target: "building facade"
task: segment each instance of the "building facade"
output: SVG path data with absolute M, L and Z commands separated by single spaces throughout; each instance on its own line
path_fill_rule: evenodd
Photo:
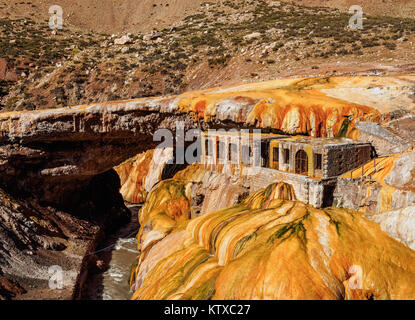
M 254 192 L 275 182 L 286 182 L 293 186 L 297 199 L 319 208 L 332 205 L 333 193 L 337 183 L 337 178 L 344 173 L 357 168 L 371 160 L 372 152 L 371 144 L 357 142 L 353 140 L 344 138 L 311 138 L 300 136 L 291 137 L 282 135 L 270 134 L 256 134 L 233 132 L 210 131 L 202 134 L 202 149 L 201 162 L 207 170 L 215 171 L 219 173 L 244 177 L 245 181 L 250 187 L 250 192 Z
M 308 176 L 313 178 L 326 179 L 333 178 L 358 167 L 366 163 L 371 159 L 372 153 L 372 146 L 368 143 L 361 143 L 350 139 L 342 138 L 291 138 L 278 141 L 271 142 L 270 156 L 271 168 L 286 172 L 289 172 Z

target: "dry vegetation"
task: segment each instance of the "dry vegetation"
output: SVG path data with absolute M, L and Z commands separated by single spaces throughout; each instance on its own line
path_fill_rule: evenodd
M 102 101 L 181 93 L 187 89 L 211 85 L 207 79 L 216 77 L 223 69 L 229 74 L 239 74 L 233 80 L 259 79 L 271 75 L 275 78 L 287 69 L 287 61 L 297 67 L 317 71 L 326 60 L 344 58 L 355 61 L 364 57 L 375 62 L 379 52 L 386 56 L 404 56 L 403 51 L 413 48 L 412 42 L 415 38 L 415 20 L 407 18 L 375 17 L 369 16 L 365 17 L 363 30 L 355 31 L 347 29 L 350 14 L 338 10 L 319 7 L 308 7 L 281 2 L 270 3 L 265 1 L 225 1 L 221 4 L 204 2 L 198 11 L 169 27 L 159 30 L 153 40 L 143 40 L 144 33 L 131 33 L 132 44 L 114 45 L 115 35 L 82 32 L 73 28 L 66 28 L 53 35 L 47 25 L 47 21 L 40 23 L 29 18 L 14 20 L 5 18 L 0 21 L 0 57 L 9 61 L 20 78 L 18 82 L 0 81 L 0 107 L 3 111 L 55 107 Z M 225 78 L 217 79 L 214 84 L 224 82 Z M 335 73 L 339 70 L 332 69 L 329 73 Z

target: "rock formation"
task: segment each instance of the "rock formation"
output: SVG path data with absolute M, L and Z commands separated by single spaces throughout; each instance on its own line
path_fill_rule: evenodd
M 90 183 L 76 191 L 72 196 L 72 206 L 60 209 L 43 203 L 33 195 L 25 197 L 9 194 L 0 189 L 0 279 L 4 279 L 0 285 L 0 298 L 12 298 L 17 296 L 21 299 L 68 299 L 77 298 L 89 268 L 95 263 L 93 251 L 106 232 L 110 232 L 119 225 L 129 220 L 129 211 L 125 208 L 122 197 L 118 192 L 120 186 L 117 174 L 112 170 L 92 178 Z M 50 290 L 48 283 L 51 276 L 48 269 L 53 266 L 57 266 L 63 270 L 63 290 L 56 291 Z M 6 284 L 3 292 L 2 284 Z
M 153 150 L 149 150 L 149 151 L 141 153 L 130 159 L 126 161 L 120 165 L 114 168 L 120 178 L 121 186 L 120 192 L 122 195 L 124 200 L 133 203 L 142 203 L 145 199 L 147 195 L 147 191 L 145 189 L 145 180 L 150 168 L 150 163 L 153 158 Z
M 177 186 L 169 184 L 154 190 L 150 197 L 170 194 L 171 198 L 163 196 L 165 205 L 182 209 L 174 211 L 184 213 L 174 226 L 170 224 L 171 230 L 156 241 L 155 237 L 145 239 L 146 244 L 152 242 L 140 256 L 132 274 L 131 283 L 135 290 L 134 299 L 415 299 L 415 252 L 382 233 L 377 224 L 364 219 L 359 213 L 349 210 L 333 208 L 320 210 L 293 200 L 292 190 L 287 185 L 272 185 L 251 195 L 241 203 L 232 207 L 212 212 L 191 220 L 187 220 L 189 204 L 182 195 L 177 196 Z M 159 202 L 152 202 L 140 216 L 150 213 L 155 214 L 160 211 Z M 171 218 L 171 210 L 164 213 Z M 163 228 L 161 223 L 157 223 L 156 228 Z
M 178 121 L 183 122 L 185 130 L 192 128 L 258 128 L 277 133 L 304 134 L 316 137 L 341 135 L 357 139 L 362 138 L 356 121 L 383 124 L 413 112 L 415 100 L 411 99 L 410 87 L 414 79 L 413 75 L 383 77 L 344 77 L 277 80 L 253 84 L 191 92 L 176 96 L 140 99 L 39 111 L 0 113 L 0 184 L 2 203 L 0 210 L 0 222 L 2 241 L 0 248 L 1 276 L 9 279 L 15 277 L 29 279 L 31 272 L 25 266 L 35 266 L 35 280 L 44 279 L 51 260 L 59 260 L 74 254 L 84 258 L 74 260 L 69 267 L 72 289 L 64 297 L 77 296 L 78 289 L 73 283 L 82 284 L 86 266 L 94 263 L 93 249 L 100 236 L 111 226 L 129 217 L 118 190 L 133 202 L 141 202 L 150 190 L 140 216 L 141 227 L 139 237 L 143 261 L 152 248 L 180 230 L 185 231 L 190 217 L 238 204 L 247 195 L 249 188 L 232 180 L 202 174 L 190 183 L 183 184 L 185 177 L 178 174 L 174 180 L 159 181 L 173 176 L 179 168 L 164 165 L 170 154 L 160 155 L 149 162 L 149 156 L 139 156 L 117 168 L 122 184 L 112 168 L 141 153 L 155 148 L 160 143 L 153 140 L 154 133 L 161 128 L 169 129 L 175 134 Z M 407 193 L 412 192 L 410 181 L 397 181 L 391 171 L 390 182 Z M 343 297 L 343 291 L 331 287 L 318 293 L 325 297 Z M 400 297 L 395 288 L 382 289 L 370 293 L 374 295 Z M 404 129 L 400 134 L 391 122 L 387 129 L 394 135 L 406 139 Z M 283 188 L 281 192 L 287 196 L 287 207 L 294 195 Z M 79 251 L 74 253 L 71 246 L 79 239 Z M 341 210 L 340 216 L 349 227 L 348 216 Z M 228 297 L 226 290 L 217 297 Z M 323 210 L 318 215 L 331 214 Z M 389 243 L 380 236 L 380 242 Z M 344 270 L 334 269 L 342 275 Z M 336 281 L 345 277 L 337 275 Z
M 173 160 L 173 148 L 157 148 L 137 155 L 118 166 L 115 169 L 121 180 L 121 187 L 120 191 L 125 201 L 132 203 L 141 203 L 145 201 L 147 195 L 158 182 L 162 180 L 166 165 L 171 160 Z
M 334 193 L 334 202 L 336 206 L 360 211 L 370 215 L 386 212 L 392 210 L 401 209 L 415 204 L 415 190 L 414 186 L 415 176 L 415 151 L 410 149 L 405 152 L 380 158 L 367 164 L 362 168 L 355 170 L 351 173 L 347 173 L 339 179 L 336 190 Z
M 392 237 L 400 241 L 415 251 L 415 206 L 409 206 L 404 208 L 390 211 L 386 212 L 376 215 L 369 215 L 368 218 L 380 224 L 381 229 L 387 233 Z
M 391 117 L 391 110 L 398 108 L 389 106 L 390 99 L 394 98 L 394 103 L 404 103 L 408 112 L 413 110 L 414 101 L 408 97 L 405 86 L 411 84 L 412 75 L 396 77 L 375 77 L 290 79 L 243 85 L 235 87 L 192 92 L 175 97 L 165 97 L 149 99 L 140 99 L 42 111 L 1 113 L 0 118 L 0 169 L 2 182 L 12 189 L 27 189 L 31 192 L 37 192 L 42 199 L 59 203 L 75 184 L 67 182 L 76 180 L 80 184 L 95 175 L 106 171 L 141 152 L 154 148 L 158 144 L 151 139 L 158 128 L 176 129 L 176 121 L 183 121 L 186 127 L 255 127 L 293 134 L 308 134 L 316 137 L 337 135 L 347 115 L 352 119 L 344 134 L 354 137 L 359 135 L 354 125 L 355 120 L 380 121 Z M 396 90 L 386 90 L 390 85 L 401 86 L 399 99 L 395 98 Z M 373 96 L 374 85 L 385 94 Z M 369 106 L 364 104 L 371 92 L 372 96 Z M 15 187 L 16 178 L 20 185 Z

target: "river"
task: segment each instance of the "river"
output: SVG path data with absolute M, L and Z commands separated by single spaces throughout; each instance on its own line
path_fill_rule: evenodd
M 138 255 L 137 246 L 137 242 L 135 237 L 139 228 L 138 217 L 137 213 L 141 206 L 128 206 L 132 213 L 132 217 L 130 223 L 122 227 L 116 232 L 108 236 L 97 249 L 96 254 L 104 266 L 100 272 L 90 274 L 83 287 L 82 299 L 87 300 L 127 300 L 131 298 L 132 294 L 130 291 L 128 282 L 129 280 L 131 266 Z

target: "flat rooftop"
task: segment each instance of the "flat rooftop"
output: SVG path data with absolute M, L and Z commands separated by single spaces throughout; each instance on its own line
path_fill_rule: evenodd
M 214 137 L 221 136 L 233 136 L 240 137 L 238 136 L 244 137 L 248 136 L 257 137 L 261 137 L 261 139 L 277 139 L 290 138 L 290 136 L 286 135 L 277 134 L 271 133 L 255 133 L 246 131 L 223 131 L 218 130 L 214 131 L 202 131 L 202 135 L 205 136 L 216 136 Z
M 300 137 L 296 136 L 298 137 L 291 137 L 287 139 L 283 139 L 283 141 L 292 142 L 292 143 L 301 144 L 320 146 L 329 146 L 350 145 L 350 144 L 357 145 L 365 145 L 369 143 L 367 143 L 355 141 L 351 139 L 345 138 L 322 138 L 304 137 Z

